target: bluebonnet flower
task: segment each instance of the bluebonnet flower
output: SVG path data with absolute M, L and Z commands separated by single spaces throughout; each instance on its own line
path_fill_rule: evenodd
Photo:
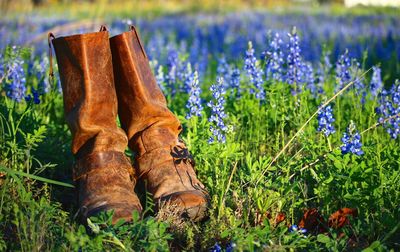
M 190 85 L 189 94 L 189 98 L 186 106 L 189 110 L 189 112 L 185 118 L 189 119 L 194 116 L 201 116 L 201 112 L 203 109 L 200 96 L 201 90 L 199 84 L 198 72 L 196 71 L 195 71 Z
M 321 66 L 317 69 L 316 76 L 317 90 L 318 94 L 322 94 L 324 93 L 324 89 L 323 89 L 325 81 L 325 74 L 322 66 L 320 65 Z
M 161 89 L 161 90 L 165 92 L 166 91 L 165 88 L 165 78 L 163 68 L 163 66 L 159 65 L 157 69 L 156 75 L 155 78 L 158 85 Z
M 333 124 L 335 121 L 334 117 L 333 116 L 333 111 L 330 105 L 327 106 L 318 112 L 318 117 L 317 115 L 318 122 L 318 126 L 317 131 L 319 132 L 323 132 L 325 136 L 328 136 L 335 133 L 336 132 Z
M 267 80 L 271 80 L 282 81 L 283 79 L 283 75 L 282 71 L 284 62 L 283 55 L 283 53 L 281 49 L 281 46 L 283 42 L 278 33 L 275 33 L 274 37 L 270 43 L 270 49 L 264 53 L 265 61 L 266 59 L 265 72 L 266 78 Z
M 224 79 L 225 87 L 226 88 L 228 88 L 228 86 L 227 86 L 230 82 L 231 76 L 230 74 L 231 70 L 229 65 L 226 60 L 225 56 L 223 56 L 218 59 L 217 73 L 217 77 L 221 77 Z
M 210 251 L 213 252 L 221 252 L 222 250 L 221 246 L 217 243 L 215 243 L 215 244 L 211 249 Z
M 331 71 L 332 65 L 332 64 L 330 60 L 330 56 L 331 52 L 326 50 L 324 50 L 323 55 L 323 63 L 324 71 L 325 73 L 329 73 L 330 69 Z
M 334 90 L 339 91 L 352 81 L 354 81 L 353 86 L 356 92 L 357 96 L 361 96 L 361 103 L 364 104 L 366 95 L 366 89 L 362 79 L 357 76 L 361 73 L 360 64 L 355 59 L 351 60 L 348 54 L 348 50 L 346 49 L 345 53 L 340 56 L 336 64 L 336 78 L 339 85 Z
M 200 39 L 196 35 L 193 39 L 192 43 L 190 47 L 189 56 L 190 61 L 193 63 L 197 62 L 200 56 L 200 52 L 201 46 Z
M 322 59 L 321 62 L 318 63 L 318 66 L 317 71 L 315 75 L 316 81 L 317 91 L 319 94 L 323 94 L 324 93 L 324 89 L 323 89 L 326 77 L 329 77 L 330 72 L 332 67 L 332 65 L 330 61 L 330 51 L 324 50 L 322 55 Z
M 225 125 L 224 120 L 226 117 L 225 110 L 224 105 L 225 107 L 225 97 L 224 99 L 225 91 L 222 77 L 219 77 L 216 84 L 211 85 L 210 89 L 212 93 L 214 100 L 207 103 L 207 106 L 211 108 L 211 115 L 209 119 L 210 125 L 211 123 L 210 130 L 212 134 L 209 140 L 209 144 L 214 142 L 217 141 L 221 143 L 226 143 L 226 138 L 225 134 L 228 129 Z
M 20 57 L 16 57 L 8 66 L 7 73 L 8 73 L 7 77 L 7 81 L 9 84 L 6 88 L 6 93 L 8 97 L 15 101 L 19 102 L 23 99 L 24 99 L 26 91 L 26 79 L 24 70 L 23 66 L 24 62 Z
M 393 139 L 397 139 L 400 134 L 400 83 L 397 79 L 395 83 L 390 90 L 383 90 L 379 96 L 380 97 L 379 101 L 380 105 L 377 109 L 377 113 L 380 115 L 379 122 L 383 124 L 387 131 Z
M 301 57 L 301 50 L 299 46 L 299 37 L 297 33 L 295 26 L 292 32 L 288 34 L 289 38 L 289 43 L 287 46 L 289 51 L 287 57 L 287 73 L 286 80 L 288 84 L 293 85 L 292 92 L 294 95 L 300 92 L 302 85 L 302 67 L 303 63 Z
M 356 92 L 357 96 L 361 96 L 361 103 L 364 104 L 365 104 L 366 93 L 366 89 L 362 79 L 361 79 L 357 76 L 361 73 L 360 64 L 354 58 L 350 69 L 352 79 L 354 80 L 354 84 L 353 86 Z
M 236 247 L 236 244 L 235 243 L 231 241 L 227 246 L 226 248 L 226 252 L 233 252 L 235 247 Z
M 125 19 L 123 19 L 122 22 L 123 23 L 129 26 L 133 24 L 133 21 L 131 19 L 127 18 Z
M 6 76 L 5 76 L 6 74 L 4 66 L 5 63 L 2 61 L 4 61 L 4 57 L 0 52 L 0 79 L 1 81 L 4 77 L 5 80 Z
M 209 55 L 208 48 L 205 46 L 203 46 L 201 50 L 201 56 L 198 61 L 197 63 L 198 67 L 198 69 L 200 76 L 205 76 L 206 70 L 207 72 L 208 62 L 208 53 Z
M 315 83 L 314 71 L 312 66 L 311 63 L 307 62 L 308 63 L 304 63 L 302 67 L 303 70 L 302 71 L 304 75 L 304 81 L 306 85 L 306 88 L 315 96 L 318 92 L 317 87 Z
M 184 92 L 187 93 L 190 91 L 193 80 L 194 75 L 193 74 L 191 63 L 187 63 L 185 70 L 184 70 L 182 75 L 183 83 L 183 87 L 180 89 Z
M 148 49 L 145 51 L 149 52 L 147 54 L 150 60 L 157 59 L 161 59 L 161 55 L 165 49 L 163 50 L 160 49 L 162 48 L 166 48 L 165 45 L 166 41 L 165 43 L 164 37 L 161 34 L 157 32 L 152 36 L 150 37 L 146 47 Z
M 250 89 L 250 93 L 255 94 L 256 98 L 260 100 L 261 101 L 265 100 L 265 91 L 263 85 L 262 72 L 258 65 L 257 64 L 257 60 L 255 56 L 254 55 L 254 50 L 252 44 L 252 42 L 248 42 L 248 49 L 246 52 L 244 68 L 246 72 L 250 79 L 250 81 L 253 87 Z
M 25 99 L 28 103 L 29 102 L 33 99 L 34 104 L 40 104 L 41 100 L 40 102 L 40 95 L 38 91 L 33 88 L 32 88 L 31 92 L 33 93 L 31 94 L 30 94 L 26 96 L 25 95 Z
M 166 78 L 166 84 L 169 89 L 170 89 L 171 95 L 175 95 L 177 91 L 176 86 L 177 80 L 177 76 L 179 64 L 179 55 L 177 51 L 173 49 L 168 52 L 167 66 L 168 72 Z
M 351 81 L 350 69 L 351 65 L 351 61 L 348 54 L 348 50 L 346 49 L 345 53 L 341 55 L 340 56 L 336 64 L 336 77 L 339 84 L 339 86 L 337 86 L 336 90 L 341 90 L 345 85 Z
M 60 78 L 58 69 L 54 71 L 54 78 L 56 82 L 57 87 L 57 91 L 60 93 L 62 93 L 63 92 L 62 87 L 61 80 Z
M 341 139 L 343 144 L 342 144 L 341 148 L 342 154 L 351 153 L 355 154 L 359 156 L 363 154 L 365 154 L 364 153 L 361 148 L 362 148 L 361 137 L 359 133 L 356 129 L 356 127 L 353 121 L 352 120 L 347 130 L 343 135 L 342 139 Z
M 371 94 L 375 97 L 378 95 L 381 90 L 383 86 L 383 84 L 381 76 L 381 70 L 379 66 L 373 66 L 373 72 L 371 80 L 370 85 Z
M 304 228 L 300 228 L 296 225 L 294 224 L 289 227 L 289 232 L 294 233 L 294 232 L 298 232 L 302 234 L 306 234 L 307 232 L 308 231 Z
M 46 72 L 48 67 L 49 61 L 47 57 L 46 56 L 42 56 L 42 58 L 39 62 L 35 62 L 33 69 L 35 75 L 39 82 L 38 85 L 39 91 L 42 93 L 46 93 L 50 92 L 51 86 L 46 77 Z
M 236 91 L 236 94 L 239 95 L 241 94 L 240 85 L 240 74 L 241 74 L 239 69 L 238 68 L 234 68 L 232 71 L 230 81 L 230 85 L 231 91 L 232 93 Z

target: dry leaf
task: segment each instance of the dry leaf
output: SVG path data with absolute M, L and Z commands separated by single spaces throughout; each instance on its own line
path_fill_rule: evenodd
M 345 226 L 346 225 L 350 224 L 349 222 L 349 218 L 347 217 L 351 216 L 356 217 L 358 214 L 357 209 L 351 208 L 342 208 L 334 213 L 329 217 L 328 226 L 334 228 L 341 228 Z

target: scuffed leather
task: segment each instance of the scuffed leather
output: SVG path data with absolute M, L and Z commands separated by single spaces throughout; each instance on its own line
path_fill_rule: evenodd
M 142 131 L 152 125 L 154 127 L 163 127 L 164 125 L 174 131 L 178 135 L 181 130 L 181 126 L 178 120 L 172 112 L 166 107 L 166 100 L 163 94 L 159 88 L 151 71 L 148 60 L 141 47 L 138 39 L 133 32 L 125 32 L 110 39 L 111 48 L 113 57 L 114 74 L 118 100 L 118 112 L 122 126 L 130 140 L 135 138 L 135 134 Z M 134 141 L 129 142 L 131 148 L 135 150 Z
M 113 152 L 97 152 L 84 159 L 78 161 L 74 168 L 76 171 L 83 171 L 83 173 L 74 172 L 80 176 L 76 177 L 79 189 L 78 198 L 80 209 L 83 219 L 94 215 L 101 211 L 114 210 L 113 223 L 122 218 L 130 221 L 133 209 L 141 213 L 142 209 L 139 199 L 134 192 L 135 181 L 132 176 L 132 166 L 123 153 Z M 91 160 L 97 160 L 102 162 L 92 163 Z M 103 159 L 105 155 L 108 159 Z M 87 167 L 91 168 L 89 171 Z
M 129 141 L 129 147 L 136 152 L 135 167 L 139 178 L 146 181 L 147 189 L 153 196 L 156 202 L 163 206 L 166 202 L 180 206 L 182 210 L 195 209 L 196 217 L 189 212 L 190 218 L 198 220 L 204 217 L 208 202 L 208 195 L 203 184 L 197 178 L 193 167 L 194 163 L 184 143 L 178 140 L 178 136 L 182 128 L 178 119 L 167 107 L 166 100 L 157 84 L 150 67 L 148 60 L 136 31 L 134 30 L 112 37 L 110 41 L 113 59 L 114 72 L 118 102 L 118 110 L 122 127 L 127 134 Z
M 107 31 L 101 32 L 82 34 L 56 38 L 53 43 L 59 68 L 61 83 L 63 91 L 65 116 L 73 137 L 72 148 L 72 153 L 82 156 L 92 152 L 109 150 L 123 152 L 127 144 L 127 138 L 124 132 L 118 128 L 116 123 L 117 111 L 117 105 L 112 68 L 112 61 Z
M 63 91 L 65 117 L 72 134 L 72 151 L 77 160 L 74 169 L 74 176 L 79 188 L 79 204 L 83 217 L 88 217 L 100 211 L 114 209 L 114 222 L 121 218 L 130 219 L 133 210 L 141 211 L 140 203 L 134 191 L 135 180 L 131 180 L 133 173 L 132 166 L 123 153 L 127 145 L 128 140 L 124 131 L 118 127 L 116 122 L 117 114 L 117 101 L 113 74 L 112 59 L 109 41 L 109 35 L 107 31 L 83 34 L 57 38 L 52 41 L 54 47 L 59 68 L 61 83 Z

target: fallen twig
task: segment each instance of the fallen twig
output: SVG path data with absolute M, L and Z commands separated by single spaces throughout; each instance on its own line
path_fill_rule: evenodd
M 101 23 L 101 20 L 82 20 L 84 21 L 75 22 L 57 26 L 54 27 L 45 31 L 45 32 L 41 33 L 29 40 L 24 43 L 26 45 L 34 44 L 39 42 L 42 41 L 47 41 L 47 37 L 49 32 L 56 33 L 54 34 L 61 33 L 71 31 L 82 28 L 89 29 L 95 29 L 96 27 L 100 27 Z

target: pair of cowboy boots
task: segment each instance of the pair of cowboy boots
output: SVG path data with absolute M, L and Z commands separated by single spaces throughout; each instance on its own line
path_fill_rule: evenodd
M 63 95 L 66 121 L 72 133 L 72 151 L 76 159 L 73 169 L 73 178 L 78 188 L 78 201 L 81 216 L 85 219 L 102 211 L 114 210 L 113 224 L 120 219 L 131 220 L 132 211 L 142 212 L 142 207 L 134 190 L 137 179 L 144 180 L 148 191 L 153 195 L 156 206 L 173 206 L 183 215 L 195 221 L 201 220 L 205 216 L 208 203 L 208 195 L 203 185 L 197 178 L 193 168 L 193 161 L 184 143 L 179 140 L 178 136 L 182 128 L 180 122 L 167 107 L 165 97 L 159 88 L 151 71 L 147 57 L 135 28 L 131 26 L 129 31 L 110 38 L 107 30 L 103 25 L 99 32 L 89 33 L 56 38 L 49 33 L 49 46 L 53 45 L 58 63 Z M 124 153 L 127 146 L 135 152 L 135 163 L 134 167 Z M 116 123 L 118 113 L 122 128 L 121 130 Z

